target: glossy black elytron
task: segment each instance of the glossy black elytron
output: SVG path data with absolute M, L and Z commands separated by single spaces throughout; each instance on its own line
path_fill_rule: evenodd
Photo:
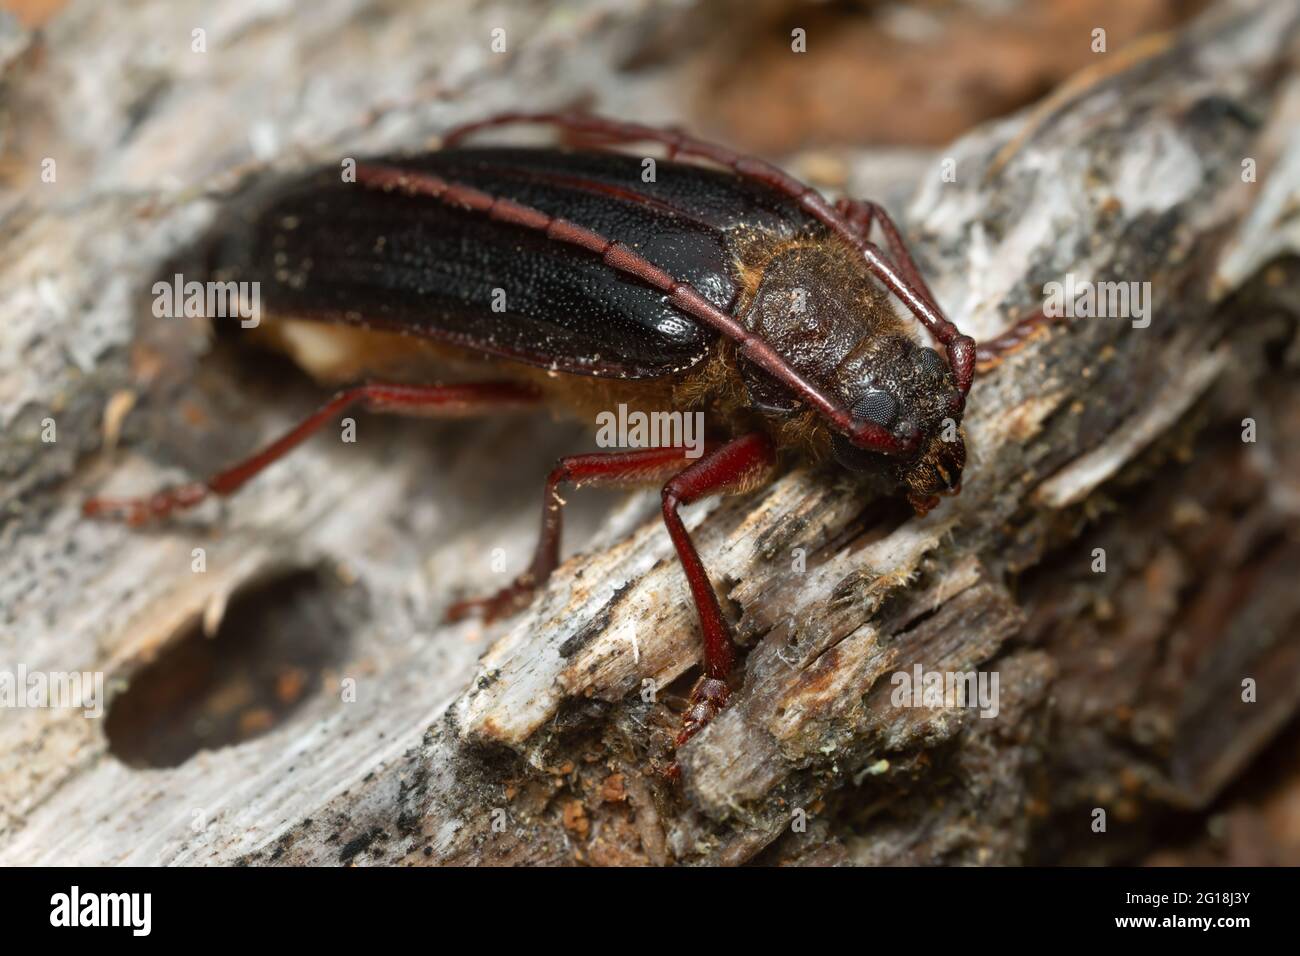
M 669 305 L 665 294 L 547 237 L 448 204 L 346 182 L 339 166 L 257 185 L 230 207 L 206 249 L 208 270 L 215 280 L 260 281 L 263 310 L 403 332 L 565 372 L 619 378 L 652 378 L 685 370 L 704 358 L 718 334 Z M 736 244 L 742 235 L 824 235 L 826 230 L 786 195 L 733 173 L 659 159 L 650 172 L 640 158 L 609 153 L 519 148 L 475 148 L 366 160 L 371 163 L 431 174 L 513 200 L 615 238 L 695 288 L 715 306 L 734 313 L 739 290 Z

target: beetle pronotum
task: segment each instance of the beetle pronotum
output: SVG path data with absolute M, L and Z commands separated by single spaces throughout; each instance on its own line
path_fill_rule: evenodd
M 622 401 L 635 407 L 705 409 L 722 437 L 693 463 L 680 447 L 643 448 L 562 458 L 546 480 L 541 534 L 529 569 L 495 597 L 453 605 L 450 617 L 478 610 L 490 617 L 519 608 L 559 563 L 563 483 L 662 484 L 663 515 L 698 611 L 704 646 L 703 673 L 693 689 L 677 744 L 697 733 L 726 704 L 734 655 L 730 630 L 700 558 L 678 514 L 680 506 L 715 493 L 749 490 L 771 475 L 781 448 L 827 458 L 902 488 L 919 513 L 959 488 L 966 453 L 958 426 L 974 373 L 975 345 L 944 317 L 889 216 L 877 204 L 844 199 L 834 204 L 773 166 L 672 131 L 584 116 L 508 113 L 449 133 L 439 152 L 361 161 L 352 183 L 331 168 L 276 182 L 236 203 L 206 242 L 214 279 L 259 282 L 270 327 L 264 335 L 312 366 L 301 338 L 330 334 L 360 368 L 375 354 L 441 362 L 486 356 L 501 380 L 452 384 L 364 384 L 345 389 L 298 426 L 251 458 L 203 482 L 181 485 L 138 500 L 90 499 L 84 512 L 138 524 L 234 491 L 352 404 L 395 413 L 466 415 L 559 401 L 584 411 Z M 484 127 L 517 123 L 551 124 L 609 145 L 654 141 L 670 152 L 649 182 L 637 158 L 606 149 L 462 148 L 461 140 Z M 948 361 L 907 334 L 886 293 L 893 293 L 947 351 Z M 887 253 L 869 239 L 876 226 L 885 238 Z

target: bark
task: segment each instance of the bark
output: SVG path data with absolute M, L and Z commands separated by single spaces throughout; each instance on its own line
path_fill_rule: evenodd
M 145 534 L 81 521 L 77 505 L 90 490 L 135 491 L 225 464 L 313 406 L 320 393 L 279 366 L 247 362 L 194 323 L 153 320 L 139 291 L 219 204 L 196 193 L 229 186 L 271 140 L 277 166 L 412 142 L 531 90 L 540 108 L 601 88 L 605 111 L 664 110 L 678 76 L 611 80 L 619 52 L 670 6 L 620 7 L 561 26 L 528 7 L 506 29 L 529 38 L 501 60 L 446 39 L 491 30 L 491 16 L 442 4 L 374 23 L 359 53 L 327 15 L 310 24 L 237 15 L 207 25 L 221 65 L 188 54 L 190 22 L 162 5 L 111 12 L 77 4 L 41 38 L 8 28 L 0 52 L 22 178 L 3 195 L 5 352 L 0 357 L 0 668 L 103 671 L 111 691 L 106 721 L 65 709 L 11 710 L 0 726 L 0 858 L 6 862 L 287 863 L 998 863 L 1129 860 L 1151 847 L 1153 822 L 1210 807 L 1272 741 L 1293 733 L 1300 688 L 1298 554 L 1300 397 L 1297 381 L 1300 12 L 1291 3 L 1224 2 L 1180 33 L 1106 56 L 1032 111 L 984 126 L 886 181 L 866 155 L 849 182 L 891 200 L 909 177 L 915 194 L 900 219 L 942 305 L 982 343 L 1010 333 L 1055 280 L 1149 282 L 1150 321 L 1089 317 L 1036 326 L 1016 347 L 984 361 L 965 418 L 971 459 L 962 493 L 921 519 L 831 470 L 796 468 L 756 494 L 695 507 L 687 519 L 743 644 L 742 677 L 728 709 L 682 751 L 679 788 L 660 778 L 699 653 L 695 614 L 650 493 L 569 523 L 574 556 L 530 609 L 498 627 L 435 625 L 454 597 L 495 589 L 525 562 L 548 459 L 583 446 L 579 431 L 504 424 L 432 426 L 358 416 L 358 443 L 315 442 L 227 503 Z M 898 706 L 893 675 L 923 670 L 998 675 L 997 716 L 955 706 Z M 87 50 L 137 48 L 143 35 L 170 37 L 133 73 L 90 93 L 60 83 Z M 271 106 L 253 65 L 289 61 L 277 44 L 289 44 L 299 67 Z M 385 89 L 348 85 L 382 60 L 394 101 L 366 114 Z M 43 155 L 58 158 L 58 184 L 32 179 Z M 57 422 L 57 442 L 40 440 L 45 418 Z

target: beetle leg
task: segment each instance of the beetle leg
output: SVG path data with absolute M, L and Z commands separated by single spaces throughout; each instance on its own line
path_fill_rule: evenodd
M 727 680 L 734 662 L 734 649 L 730 631 L 706 571 L 678 513 L 679 507 L 724 490 L 742 491 L 760 479 L 775 463 L 775 451 L 766 433 L 754 432 L 728 442 L 673 477 L 663 488 L 663 516 L 688 582 L 700 620 L 704 646 L 704 673 L 693 689 L 677 742 L 679 747 L 701 730 L 724 707 L 729 695 Z
M 371 411 L 438 417 L 455 417 L 536 404 L 541 396 L 533 387 L 506 382 L 439 386 L 367 384 L 342 390 L 319 409 L 278 439 L 244 461 L 206 480 L 168 488 L 149 496 L 125 499 L 93 497 L 83 503 L 83 512 L 86 516 L 119 519 L 135 527 L 196 505 L 211 495 L 224 496 L 231 494 L 268 466 L 282 457 L 352 405 L 362 403 Z
M 881 266 L 873 266 L 869 255 L 868 264 L 880 278 L 885 279 L 884 271 L 892 270 L 895 279 L 910 287 L 927 308 L 923 311 L 908 307 L 947 350 L 952 368 L 962 394 L 967 393 L 973 379 L 976 351 L 974 339 L 963 334 L 942 312 L 909 251 L 896 225 L 885 209 L 877 203 L 867 200 L 840 199 L 836 205 L 837 210 L 852 227 L 864 244 L 880 256 Z M 874 221 L 879 222 L 891 258 L 887 258 L 868 239 Z
M 491 597 L 459 601 L 446 612 L 448 620 L 456 620 L 480 612 L 487 621 L 514 613 L 530 601 L 535 590 L 546 582 L 559 563 L 564 499 L 558 494 L 561 484 L 616 486 L 632 486 L 656 483 L 678 473 L 691 462 L 684 447 L 664 447 L 641 449 L 624 452 L 598 453 L 562 457 L 549 474 L 545 485 L 540 535 L 529 569 L 508 586 Z
M 980 365 L 990 367 L 995 366 L 1008 354 L 1016 350 L 1040 328 L 1048 328 L 1065 320 L 1064 316 L 1048 316 L 1044 308 L 1040 307 L 1015 320 L 1012 326 L 994 339 L 981 342 L 977 351 L 977 361 Z

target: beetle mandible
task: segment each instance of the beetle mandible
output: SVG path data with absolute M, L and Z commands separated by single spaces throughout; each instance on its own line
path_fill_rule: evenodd
M 333 334 L 336 355 L 412 355 L 452 362 L 475 356 L 491 360 L 499 380 L 450 384 L 364 384 L 346 388 L 299 425 L 255 456 L 209 479 L 134 499 L 90 498 L 83 511 L 139 524 L 232 492 L 351 405 L 395 413 L 467 415 L 560 401 L 583 414 L 617 401 L 639 408 L 703 408 L 721 435 L 693 462 L 680 447 L 657 447 L 564 457 L 546 479 L 540 537 L 529 569 L 495 597 L 452 605 L 450 618 L 481 611 L 488 619 L 521 608 L 558 565 L 564 485 L 662 483 L 663 516 L 698 611 L 704 647 L 703 672 L 692 691 L 677 745 L 681 746 L 726 705 L 734 655 L 731 633 L 707 574 L 678 513 L 680 507 L 715 493 L 749 491 L 773 474 L 780 450 L 824 458 L 903 490 L 917 513 L 934 508 L 939 494 L 958 492 L 966 454 L 959 425 L 974 373 L 975 343 L 945 318 L 890 217 L 876 203 L 843 199 L 834 204 L 772 165 L 674 131 L 584 115 L 510 113 L 456 128 L 437 152 L 362 160 L 351 183 L 333 167 L 280 180 L 236 202 L 206 240 L 207 265 L 214 280 L 259 282 L 269 338 L 323 378 L 348 374 L 322 367 L 306 343 Z M 549 124 L 599 143 L 596 149 L 461 147 L 460 142 L 479 129 L 509 124 Z M 888 301 L 892 292 L 946 351 L 947 360 L 909 335 Z M 667 147 L 655 177 L 645 182 L 639 159 L 608 148 L 640 142 Z M 884 250 L 869 238 L 877 226 L 886 243 Z

